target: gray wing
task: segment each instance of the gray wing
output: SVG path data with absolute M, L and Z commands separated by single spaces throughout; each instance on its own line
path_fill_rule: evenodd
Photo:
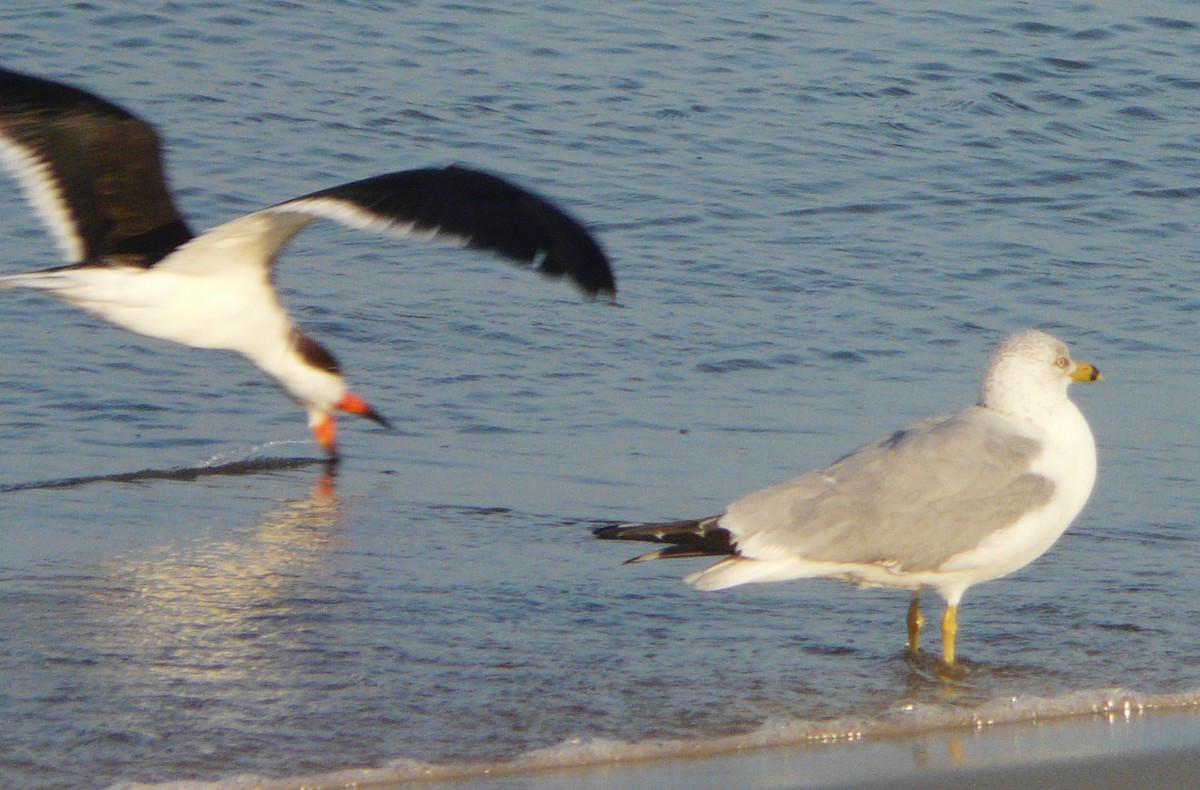
M 1055 489 L 1051 480 L 1028 471 L 1041 446 L 1036 440 L 1012 433 L 1001 418 L 975 406 L 964 411 L 919 422 L 883 440 L 862 447 L 826 468 L 744 497 L 731 505 L 720 524 L 732 533 L 741 556 L 758 559 L 800 557 L 816 561 L 890 564 L 910 573 L 936 569 L 953 556 L 978 545 L 982 538 L 1017 521 L 1024 514 L 1049 501 Z

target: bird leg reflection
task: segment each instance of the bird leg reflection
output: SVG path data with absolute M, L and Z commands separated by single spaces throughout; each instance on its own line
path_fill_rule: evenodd
M 326 461 L 326 466 L 325 470 L 319 478 L 314 486 L 313 493 L 313 498 L 317 501 L 323 502 L 336 497 L 336 486 L 337 466 L 335 462 Z
M 920 591 L 914 591 L 911 600 L 907 615 L 907 626 L 908 632 L 907 649 L 910 654 L 917 654 L 920 649 L 920 633 L 925 621 L 920 605 Z

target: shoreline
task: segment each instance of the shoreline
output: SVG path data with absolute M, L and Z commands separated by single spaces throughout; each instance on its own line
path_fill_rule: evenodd
M 445 790 L 627 790 L 640 787 L 738 788 L 742 790 L 775 790 L 811 788 L 826 790 L 867 790 L 970 787 L 977 789 L 1015 790 L 1087 787 L 1091 790 L 1184 787 L 1194 781 L 1195 766 L 1200 763 L 1200 709 L 1194 705 L 1119 713 L 1093 713 L 965 727 L 945 727 L 904 735 L 871 735 L 860 738 L 785 745 L 748 747 L 744 750 L 700 756 L 620 761 L 475 777 L 470 779 L 381 782 L 379 788 L 423 786 Z
M 800 733 L 818 724 L 813 722 L 765 728 L 750 734 L 700 741 L 677 740 L 628 744 L 612 741 L 580 739 L 490 764 L 432 765 L 402 758 L 378 767 L 339 770 L 317 775 L 271 778 L 242 775 L 212 782 L 118 783 L 125 790 L 176 788 L 287 790 L 301 787 L 311 790 L 346 788 L 461 790 L 630 790 L 647 787 L 677 787 L 750 790 L 907 790 L 970 787 L 974 790 L 1012 790 L 1074 788 L 1133 790 L 1189 786 L 1200 761 L 1200 705 L 1195 694 L 1162 695 L 1152 703 L 1136 703 L 1136 694 L 1112 697 L 1108 708 L 1002 719 L 981 716 L 986 710 L 971 711 L 977 721 L 908 723 L 877 721 L 852 731 L 850 720 L 824 723 L 824 736 Z M 1065 701 L 1078 702 L 1071 697 L 1043 701 L 1048 711 Z

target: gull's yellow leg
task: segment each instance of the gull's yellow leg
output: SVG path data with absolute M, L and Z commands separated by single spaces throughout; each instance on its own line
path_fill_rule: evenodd
M 941 624 L 942 629 L 943 659 L 944 664 L 951 667 L 955 665 L 956 656 L 955 651 L 955 640 L 957 632 L 957 605 L 947 605 Z
M 925 621 L 920 605 L 920 592 L 914 592 L 909 607 L 907 617 L 908 640 L 907 645 L 909 653 L 914 654 L 920 651 L 920 633 Z

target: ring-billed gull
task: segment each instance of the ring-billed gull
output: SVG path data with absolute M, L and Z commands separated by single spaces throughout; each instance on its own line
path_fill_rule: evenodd
M 638 540 L 673 544 L 630 560 L 728 555 L 725 559 L 685 578 L 697 589 L 716 590 L 751 583 L 826 576 L 865 585 L 912 589 L 908 618 L 908 649 L 917 653 L 921 625 L 920 590 L 933 589 L 947 602 L 942 624 L 943 663 L 954 666 L 958 605 L 967 587 L 1015 572 L 1047 551 L 1081 510 L 1090 494 L 1096 477 L 1096 447 L 1088 422 L 1066 393 L 1070 382 L 1101 379 L 1095 366 L 1072 360 L 1064 343 L 1039 330 L 1025 330 L 1006 339 L 993 351 L 975 407 L 925 419 L 849 454 L 829 466 L 740 498 L 722 514 L 702 519 L 605 527 L 594 531 L 599 538 Z

